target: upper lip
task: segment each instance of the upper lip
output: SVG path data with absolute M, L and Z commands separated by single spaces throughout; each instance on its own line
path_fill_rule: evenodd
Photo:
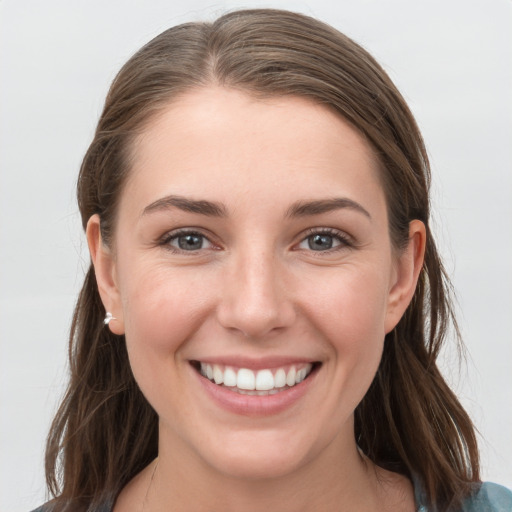
M 315 363 L 320 361 L 311 358 L 287 356 L 268 356 L 260 358 L 253 358 L 245 356 L 228 355 L 226 356 L 205 357 L 203 358 L 191 359 L 191 362 L 199 362 L 214 365 L 214 364 L 254 370 L 277 368 L 297 364 Z

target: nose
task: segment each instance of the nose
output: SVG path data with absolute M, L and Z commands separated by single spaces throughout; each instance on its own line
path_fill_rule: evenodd
M 296 315 L 293 303 L 284 281 L 284 270 L 273 255 L 255 251 L 234 258 L 224 276 L 224 281 L 220 290 L 221 295 L 217 310 L 218 320 L 223 327 L 229 330 L 238 332 L 249 338 L 256 339 L 261 339 L 274 332 L 281 331 L 294 323 Z

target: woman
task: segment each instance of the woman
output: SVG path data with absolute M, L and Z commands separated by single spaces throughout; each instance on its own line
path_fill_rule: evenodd
M 187 24 L 166 31 L 142 48 L 123 68 L 112 85 L 94 139 L 84 159 L 78 185 L 78 199 L 92 260 L 76 309 L 71 336 L 71 382 L 48 438 L 46 465 L 48 485 L 56 499 L 42 510 L 156 511 L 161 510 L 395 510 L 512 510 L 512 497 L 505 489 L 489 484 L 480 485 L 477 447 L 472 423 L 434 364 L 452 316 L 447 280 L 429 229 L 429 166 L 421 135 L 403 99 L 379 65 L 359 46 L 335 30 L 308 17 L 282 11 L 256 10 L 229 13 L 212 24 Z

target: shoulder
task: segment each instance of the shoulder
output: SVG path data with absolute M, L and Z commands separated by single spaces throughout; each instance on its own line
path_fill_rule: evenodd
M 477 493 L 465 501 L 461 512 L 512 512 L 512 491 L 500 485 L 488 482 L 481 484 Z

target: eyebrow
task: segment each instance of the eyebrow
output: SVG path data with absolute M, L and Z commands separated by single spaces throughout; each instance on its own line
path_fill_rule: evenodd
M 370 213 L 361 205 L 355 201 L 347 198 L 332 198 L 306 202 L 302 201 L 295 203 L 288 209 L 286 216 L 289 217 L 302 217 L 322 214 L 341 209 L 350 209 L 361 213 L 370 219 L 371 219 Z
M 227 211 L 224 205 L 218 203 L 205 200 L 194 200 L 181 196 L 172 195 L 159 199 L 145 207 L 141 216 L 158 211 L 166 210 L 170 208 L 177 208 L 183 211 L 209 216 L 218 217 L 227 217 Z
M 166 210 L 172 208 L 177 208 L 183 211 L 214 217 L 228 217 L 226 206 L 220 203 L 204 200 L 195 200 L 181 196 L 174 195 L 170 195 L 157 200 L 143 209 L 142 216 L 153 212 Z M 371 216 L 367 210 L 357 202 L 347 198 L 332 198 L 327 199 L 308 201 L 299 201 L 293 204 L 287 211 L 285 216 L 289 218 L 310 216 L 322 214 L 341 209 L 351 209 L 360 212 L 371 220 Z

